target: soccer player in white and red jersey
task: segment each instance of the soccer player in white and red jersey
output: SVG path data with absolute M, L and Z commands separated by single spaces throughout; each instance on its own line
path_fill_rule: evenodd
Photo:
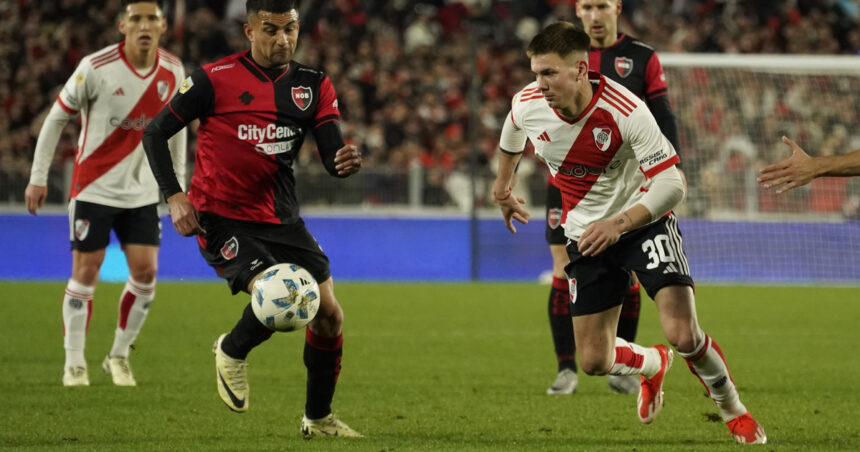
M 508 229 L 515 233 L 514 220 L 525 223 L 530 216 L 512 192 L 512 178 L 527 138 L 534 144 L 536 154 L 546 162 L 562 194 L 563 207 L 568 212 L 564 226 L 570 263 L 565 267 L 571 296 L 574 331 L 579 349 L 581 368 L 589 375 L 641 375 L 637 411 L 641 422 L 649 424 L 657 417 L 663 405 L 662 385 L 673 358 L 673 351 L 664 345 L 644 347 L 615 336 L 622 296 L 634 270 L 648 295 L 656 302 L 664 334 L 705 387 L 738 443 L 765 443 L 765 432 L 742 404 L 720 348 L 698 325 L 689 270 L 676 220 L 671 211 L 685 196 L 685 186 L 675 164 L 679 161 L 674 148 L 661 131 L 644 102 L 621 85 L 588 69 L 589 36 L 569 23 L 561 22 L 546 27 L 530 43 L 527 51 L 536 80 L 515 95 L 501 135 L 499 172 L 492 188 Z
M 123 41 L 84 57 L 62 90 L 46 118 L 39 135 L 25 198 L 28 210 L 35 215 L 45 202 L 48 171 L 63 127 L 80 112 L 82 127 L 75 160 L 69 207 L 70 240 L 73 258 L 71 278 L 68 282 L 62 304 L 65 357 L 63 381 L 64 386 L 88 386 L 89 380 L 84 351 L 94 292 L 112 228 L 120 241 L 127 260 L 130 276 L 120 297 L 118 309 L 118 319 L 113 346 L 102 363 L 103 370 L 110 374 L 116 386 L 136 386 L 128 358 L 130 346 L 138 336 L 154 297 L 161 226 L 157 211 L 159 190 L 140 143 L 147 124 L 169 101 L 185 76 L 180 60 L 158 46 L 159 39 L 166 29 L 167 23 L 157 2 L 127 0 L 117 26 L 125 37 Z M 184 130 L 170 143 L 177 172 L 184 181 L 185 168 L 186 138 Z
M 623 86 L 643 100 L 656 120 L 661 131 L 680 154 L 677 126 L 668 98 L 668 89 L 662 66 L 654 49 L 631 36 L 618 32 L 618 19 L 622 9 L 622 0 L 576 0 L 576 13 L 591 41 L 589 56 L 589 67 Z M 551 387 L 547 389 L 547 394 L 554 395 L 573 394 L 578 384 L 574 354 L 576 349 L 570 314 L 569 296 L 564 268 L 569 261 L 566 251 L 566 239 L 562 225 L 565 213 L 562 207 L 561 194 L 552 177 L 547 184 L 546 218 L 547 222 L 545 234 L 553 260 L 553 281 L 548 303 L 549 320 L 557 362 L 558 373 Z M 641 302 L 640 285 L 634 275 L 624 296 L 617 332 L 618 336 L 631 342 L 635 340 L 638 326 Z M 609 375 L 608 380 L 609 388 L 616 393 L 638 393 L 638 378 Z M 675 166 L 680 170 L 680 162 Z

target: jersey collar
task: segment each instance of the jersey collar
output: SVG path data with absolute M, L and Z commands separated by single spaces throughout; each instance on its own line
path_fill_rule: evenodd
M 291 61 L 287 66 L 280 75 L 277 76 L 274 80 L 267 74 L 266 70 L 256 63 L 253 58 L 251 54 L 251 50 L 250 49 L 244 53 L 241 58 L 248 62 L 249 67 L 255 74 L 258 78 L 264 81 L 267 80 L 272 82 L 276 82 L 282 78 L 289 73 L 292 68 Z
M 626 36 L 624 33 L 619 33 L 617 36 L 617 40 L 610 45 L 606 47 L 601 48 L 592 46 L 590 46 L 590 52 L 603 52 L 611 49 L 615 47 L 620 45 L 623 40 L 625 40 Z
M 157 69 L 159 65 L 160 56 L 157 47 L 156 50 L 156 58 L 154 63 L 152 67 L 148 73 L 144 74 L 139 73 L 135 67 L 128 60 L 124 52 L 125 39 L 118 44 L 118 49 L 122 60 L 126 65 L 132 72 L 134 74 L 141 79 L 145 79 L 151 76 Z

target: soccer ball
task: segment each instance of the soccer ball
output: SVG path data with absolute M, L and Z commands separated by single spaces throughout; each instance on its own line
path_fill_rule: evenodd
M 261 323 L 272 330 L 286 332 L 302 328 L 312 320 L 318 312 L 320 300 L 320 293 L 318 284 L 307 270 L 295 264 L 281 263 L 270 267 L 263 272 L 262 276 L 254 282 L 251 303 L 254 314 Z

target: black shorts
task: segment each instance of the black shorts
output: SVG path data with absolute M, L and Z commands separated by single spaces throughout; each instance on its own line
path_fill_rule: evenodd
M 552 183 L 547 183 L 546 210 L 546 223 L 545 236 L 546 240 L 549 245 L 563 245 L 567 243 L 567 238 L 564 233 L 564 229 L 563 225 L 565 217 L 562 206 L 562 201 L 560 189 Z
M 85 252 L 101 250 L 106 248 L 110 241 L 110 230 L 114 230 L 121 244 L 135 244 L 159 246 L 161 235 L 161 224 L 157 210 L 157 204 L 130 209 L 113 207 L 72 199 L 69 204 L 70 243 L 71 249 Z
M 597 256 L 585 257 L 580 254 L 577 248 L 577 242 L 571 241 L 566 248 L 571 261 L 565 269 L 569 279 L 571 298 L 573 303 L 572 316 L 585 315 L 601 312 L 621 304 L 631 276 L 630 272 L 635 271 L 642 286 L 652 299 L 661 288 L 673 285 L 693 286 L 682 244 L 682 237 L 677 225 L 677 218 L 672 214 L 653 223 L 623 235 L 619 241 Z
M 226 280 L 233 294 L 247 290 L 248 285 L 256 275 L 270 266 L 280 263 L 294 263 L 308 270 L 319 283 L 326 281 L 330 276 L 329 260 L 311 234 L 307 230 L 301 218 L 295 223 L 287 225 L 244 221 L 226 218 L 207 212 L 199 212 L 200 225 L 206 230 L 206 234 L 197 236 L 201 253 L 209 265 L 215 269 L 218 276 Z

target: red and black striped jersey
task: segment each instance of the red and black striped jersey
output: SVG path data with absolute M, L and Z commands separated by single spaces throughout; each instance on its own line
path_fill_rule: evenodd
M 249 50 L 220 60 L 196 70 L 180 86 L 179 93 L 169 104 L 170 113 L 185 124 L 199 117 L 195 167 L 188 196 L 196 210 L 210 212 L 229 218 L 249 221 L 287 224 L 297 221 L 299 216 L 292 165 L 308 132 L 315 133 L 320 126 L 340 119 L 335 91 L 329 79 L 323 72 L 291 61 L 286 70 L 280 73 L 258 66 L 252 58 Z
M 664 73 L 655 50 L 651 47 L 629 36 L 622 34 L 614 44 L 605 48 L 591 47 L 589 54 L 589 65 L 592 70 L 597 70 L 603 75 L 619 83 L 639 97 L 644 100 L 650 99 L 667 94 L 667 86 Z

